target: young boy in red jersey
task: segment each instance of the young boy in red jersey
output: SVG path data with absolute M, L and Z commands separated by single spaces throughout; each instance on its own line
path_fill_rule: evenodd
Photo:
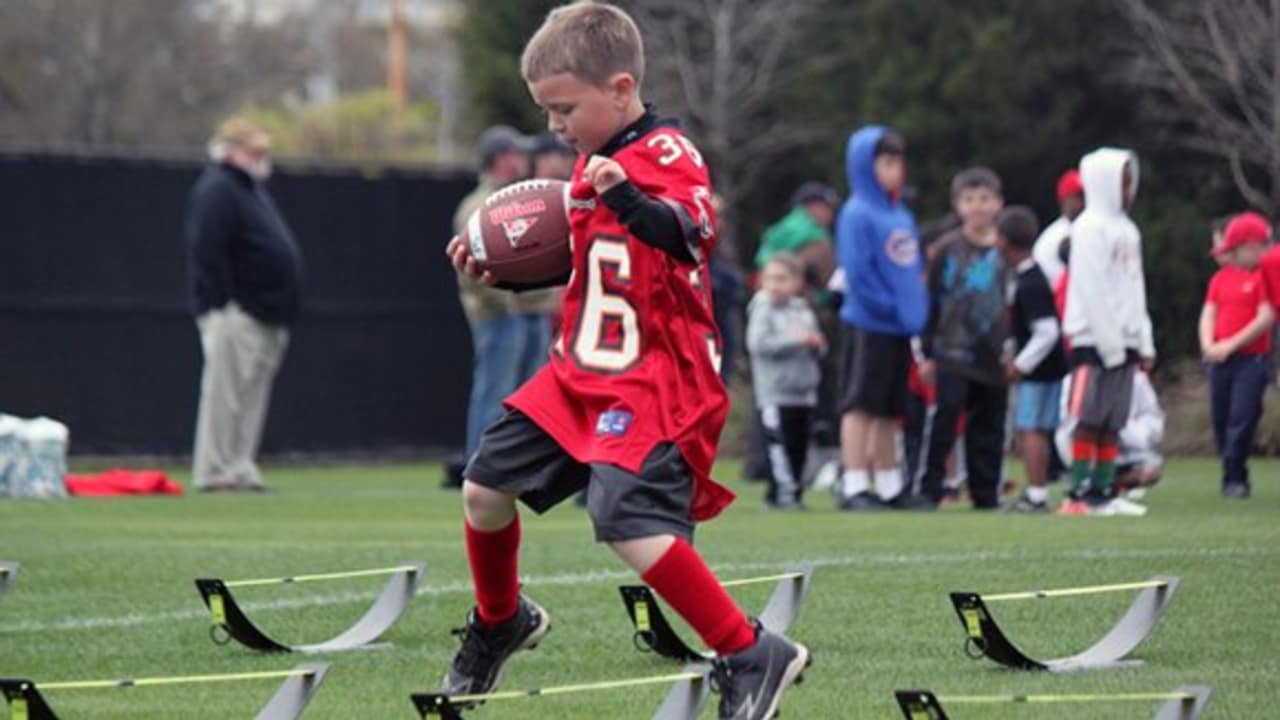
M 1247 462 L 1262 409 L 1262 400 L 1267 382 L 1271 345 L 1270 329 L 1275 316 L 1258 266 L 1271 236 L 1266 220 L 1253 213 L 1246 213 L 1231 220 L 1211 253 L 1223 264 L 1210 281 L 1199 323 L 1199 337 L 1203 356 L 1209 367 L 1212 425 L 1222 464 L 1221 493 L 1227 498 L 1248 498 L 1251 490 Z
M 727 392 L 718 375 L 718 341 L 704 269 L 716 239 L 708 173 L 698 149 L 671 124 L 656 117 L 639 98 L 644 66 L 642 40 L 634 21 L 617 7 L 601 3 L 577 3 L 553 10 L 525 48 L 520 67 L 534 101 L 547 112 L 549 128 L 580 153 L 572 181 L 571 223 L 573 267 L 563 301 L 563 322 L 547 366 L 505 401 L 509 412 L 485 433 L 466 470 L 464 483 L 465 539 L 477 600 L 443 689 L 450 694 L 491 691 L 508 657 L 541 641 L 550 626 L 547 612 L 522 594 L 516 565 L 521 531 L 516 499 L 540 514 L 585 486 L 597 541 L 609 544 L 718 654 L 712 666 L 722 694 L 718 717 L 751 720 L 773 717 L 782 696 L 809 662 L 809 650 L 748 620 L 690 544 L 695 522 L 715 517 L 734 497 L 709 477 L 716 444 L 728 410 Z M 465 244 L 454 238 L 448 249 L 457 270 L 484 278 Z

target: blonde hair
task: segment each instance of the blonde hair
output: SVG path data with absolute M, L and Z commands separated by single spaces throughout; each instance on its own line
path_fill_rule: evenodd
M 623 72 L 632 74 L 638 88 L 642 81 L 645 68 L 643 42 L 639 30 L 634 21 L 626 12 L 611 4 L 592 2 L 588 0 L 558 7 L 550 12 L 542 25 L 528 42 L 521 57 L 521 72 L 525 82 L 535 82 L 556 74 L 567 73 L 598 87 L 604 87 L 612 75 Z
M 804 266 L 799 257 L 788 251 L 778 251 L 769 256 L 763 265 L 775 264 L 783 268 L 794 277 L 804 277 Z

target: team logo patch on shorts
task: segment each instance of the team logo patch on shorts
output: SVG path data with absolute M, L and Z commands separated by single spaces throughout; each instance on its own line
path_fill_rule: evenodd
M 599 416 L 596 426 L 596 432 L 597 436 L 606 435 L 616 437 L 621 437 L 626 433 L 633 419 L 632 412 L 620 410 L 611 410 L 603 413 Z
M 887 257 L 896 264 L 903 267 L 910 267 L 917 262 L 919 254 L 918 240 L 907 231 L 899 229 L 891 232 L 885 244 L 885 252 Z

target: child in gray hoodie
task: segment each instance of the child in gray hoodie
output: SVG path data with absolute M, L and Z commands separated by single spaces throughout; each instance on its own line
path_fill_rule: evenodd
M 747 349 L 751 357 L 754 398 L 764 424 L 771 474 L 766 504 L 773 509 L 799 509 L 803 489 L 800 482 L 807 455 L 812 410 L 816 404 L 820 375 L 818 358 L 826 351 L 827 345 L 814 314 L 802 295 L 804 284 L 802 265 L 793 254 L 781 252 L 770 257 L 761 271 L 761 288 L 748 307 Z

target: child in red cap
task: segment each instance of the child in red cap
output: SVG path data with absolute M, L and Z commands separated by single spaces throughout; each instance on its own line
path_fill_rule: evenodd
M 1032 257 L 1045 275 L 1051 288 L 1055 287 L 1066 272 L 1067 267 L 1061 256 L 1061 246 L 1069 235 L 1072 222 L 1084 209 L 1084 198 L 1082 181 L 1078 170 L 1073 168 L 1066 171 L 1059 177 L 1056 187 L 1056 196 L 1061 214 L 1055 221 L 1043 229 L 1033 245 Z
M 1253 212 L 1234 217 L 1227 225 L 1221 242 L 1211 252 L 1223 265 L 1211 279 L 1200 318 L 1199 335 L 1203 357 L 1208 366 L 1211 386 L 1211 410 L 1213 430 L 1222 465 L 1222 494 L 1228 498 L 1248 498 L 1251 492 L 1247 462 L 1262 409 L 1262 398 L 1266 387 L 1271 341 L 1270 329 L 1276 316 L 1259 265 L 1270 240 L 1271 230 L 1265 219 Z

